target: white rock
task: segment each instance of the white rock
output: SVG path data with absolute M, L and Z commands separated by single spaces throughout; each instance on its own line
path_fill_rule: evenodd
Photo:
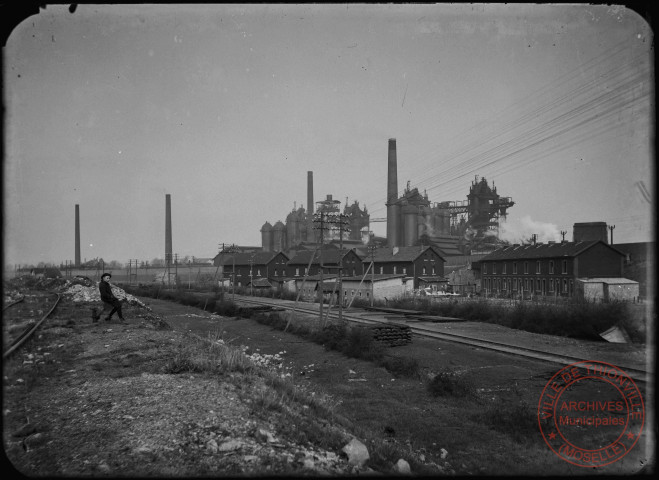
M 348 457 L 348 464 L 355 466 L 362 466 L 368 461 L 370 457 L 367 448 L 363 443 L 356 439 L 352 439 L 348 444 L 344 446 L 342 450 Z
M 231 451 L 239 449 L 242 445 L 243 444 L 239 441 L 234 439 L 235 440 L 230 440 L 219 445 L 218 450 L 223 452 L 227 451 Z
M 446 449 L 442 448 L 440 451 L 440 457 L 442 460 L 447 458 L 448 454 L 448 451 Z
M 396 472 L 397 472 L 401 474 L 411 474 L 411 471 L 410 466 L 408 462 L 401 458 L 397 462 L 394 468 Z
M 274 443 L 276 440 L 271 432 L 261 428 L 259 428 L 256 433 L 256 438 L 260 440 L 260 441 L 264 441 L 268 443 Z
M 206 448 L 213 453 L 217 453 L 219 448 L 216 441 L 213 438 L 206 443 Z

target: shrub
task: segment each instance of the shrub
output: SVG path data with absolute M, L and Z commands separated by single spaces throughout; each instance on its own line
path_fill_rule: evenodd
M 378 365 L 382 366 L 388 371 L 398 377 L 417 378 L 421 378 L 419 362 L 416 359 L 407 357 L 391 357 L 383 356 L 378 362 Z
M 371 332 L 366 329 L 358 327 L 352 327 L 354 328 L 344 329 L 346 336 L 345 342 L 343 345 L 342 353 L 350 357 L 357 358 L 361 358 L 367 360 L 378 360 L 382 358 L 383 354 L 383 348 L 373 340 Z
M 513 404 L 505 402 L 502 398 L 495 401 L 482 410 L 472 416 L 473 420 L 487 426 L 492 429 L 510 436 L 515 441 L 519 443 L 525 443 L 534 438 L 538 438 L 539 429 L 537 411 L 533 408 L 523 401 Z
M 192 353 L 187 351 L 183 351 L 177 353 L 163 368 L 164 373 L 173 374 L 193 372 L 199 372 L 203 371 L 201 366 L 193 360 Z
M 237 316 L 239 309 L 236 304 L 230 301 L 222 300 L 224 301 L 216 302 L 214 300 L 214 304 L 213 311 L 217 314 L 223 316 L 232 317 Z
M 433 377 L 427 387 L 428 390 L 431 395 L 436 397 L 441 396 L 449 396 L 462 397 L 475 396 L 475 389 L 472 384 L 462 377 L 456 372 L 448 370 L 444 370 Z
M 173 374 L 191 372 L 202 372 L 221 373 L 231 371 L 246 372 L 253 369 L 253 365 L 240 349 L 224 344 L 217 335 L 213 337 L 209 335 L 208 341 L 192 337 L 186 344 L 180 344 L 173 357 L 163 366 L 163 372 Z
M 331 324 L 323 328 L 312 333 L 311 340 L 325 347 L 325 348 L 339 351 L 343 351 L 347 343 L 346 336 L 346 329 L 345 325 L 337 325 Z
M 283 330 L 286 326 L 287 322 L 288 321 L 279 314 L 275 313 L 273 314 L 265 314 L 268 318 L 269 324 L 270 325 L 274 328 L 279 330 Z

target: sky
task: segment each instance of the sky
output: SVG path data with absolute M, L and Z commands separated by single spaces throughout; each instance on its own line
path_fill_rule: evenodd
M 653 38 L 650 25 L 638 14 L 622 6 L 505 4 L 257 5 L 79 5 L 73 14 L 66 5 L 49 5 L 14 28 L 3 49 L 4 116 L 4 265 L 75 260 L 75 205 L 80 207 L 82 260 L 150 261 L 165 256 L 165 195 L 171 195 L 173 252 L 182 256 L 213 257 L 222 243 L 260 246 L 262 224 L 283 221 L 295 207 L 307 206 L 307 171 L 313 171 L 314 201 L 332 198 L 366 206 L 373 219 L 386 217 L 388 139 L 396 138 L 399 192 L 410 182 L 433 202 L 465 200 L 473 180 L 484 177 L 515 202 L 501 228 L 501 236 L 514 241 L 537 233 L 539 241 L 571 239 L 573 223 L 602 221 L 614 226 L 614 243 L 654 241 L 654 101 Z M 386 236 L 385 222 L 370 223 L 376 235 Z

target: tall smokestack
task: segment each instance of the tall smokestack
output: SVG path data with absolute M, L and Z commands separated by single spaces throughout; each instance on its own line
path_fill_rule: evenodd
M 310 216 L 314 213 L 313 188 L 313 171 L 308 171 L 307 194 L 307 208 Z
M 397 165 L 396 139 L 390 137 L 388 145 L 388 169 L 387 192 L 387 245 L 391 247 L 400 245 L 399 230 L 399 211 L 400 207 L 395 204 L 398 198 Z
M 306 240 L 310 242 L 315 242 L 315 231 L 313 228 L 314 200 L 313 193 L 313 172 L 308 170 L 307 191 L 307 223 Z
M 397 199 L 398 192 L 397 175 L 397 166 L 396 143 L 396 139 L 390 137 L 388 147 L 388 173 L 387 196 L 387 204 Z
M 75 206 L 75 267 L 79 267 L 81 263 L 80 236 L 80 223 L 79 210 L 79 206 L 77 203 Z
M 167 264 L 171 263 L 172 257 L 172 235 L 171 212 L 171 195 L 166 193 L 166 221 L 165 244 L 165 260 Z

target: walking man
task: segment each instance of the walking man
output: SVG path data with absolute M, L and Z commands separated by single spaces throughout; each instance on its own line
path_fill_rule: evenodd
M 101 299 L 104 303 L 103 313 L 109 308 L 111 309 L 109 314 L 105 320 L 110 322 L 113 314 L 116 312 L 118 314 L 120 322 L 125 322 L 121 308 L 121 301 L 114 296 L 109 281 L 112 275 L 104 272 L 99 283 L 99 288 Z M 100 317 L 100 314 L 96 319 L 97 321 Z

